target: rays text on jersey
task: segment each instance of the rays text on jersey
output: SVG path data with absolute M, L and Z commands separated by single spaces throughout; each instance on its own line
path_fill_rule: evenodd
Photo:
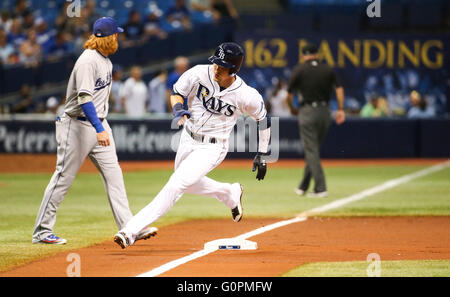
M 197 94 L 197 98 L 201 100 L 202 100 L 204 108 L 208 111 L 214 114 L 222 114 L 229 117 L 233 116 L 236 110 L 236 107 L 217 98 L 213 97 L 207 98 L 210 93 L 209 89 L 201 84 L 199 84 L 199 86 Z

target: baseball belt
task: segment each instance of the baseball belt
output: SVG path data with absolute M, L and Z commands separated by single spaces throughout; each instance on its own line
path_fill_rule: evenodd
M 89 120 L 85 117 L 77 116 L 79 117 L 75 116 L 72 116 L 66 113 L 66 115 L 74 119 L 76 119 L 80 121 L 83 121 L 84 122 Z M 102 122 L 106 119 L 104 118 L 100 118 L 98 119 Z
M 324 101 L 315 101 L 311 102 L 302 102 L 300 103 L 300 107 L 303 107 L 307 105 L 312 107 L 315 108 L 319 106 L 328 106 L 328 102 Z
M 185 128 L 187 133 L 189 134 L 191 138 L 197 141 L 202 142 L 206 142 L 213 144 L 215 144 L 222 140 L 220 140 L 214 137 L 210 137 L 203 135 L 198 134 L 193 132 L 186 126 Z

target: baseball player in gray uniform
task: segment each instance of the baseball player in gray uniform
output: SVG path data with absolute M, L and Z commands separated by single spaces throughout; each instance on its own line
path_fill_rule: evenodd
M 231 210 L 232 217 L 235 222 L 239 222 L 243 216 L 242 200 L 243 188 L 239 183 L 230 184 L 216 181 L 206 176 L 212 170 L 220 164 L 226 156 L 228 151 L 228 140 L 237 120 L 242 114 L 246 114 L 259 123 L 259 134 L 258 152 L 253 163 L 253 171 L 257 171 L 257 180 L 263 180 L 266 173 L 266 159 L 270 137 L 270 123 L 262 96 L 253 88 L 247 85 L 237 74 L 243 62 L 244 54 L 242 47 L 235 43 L 224 43 L 219 46 L 213 56 L 209 59 L 212 65 L 198 65 L 185 72 L 174 86 L 171 101 L 174 115 L 178 126 L 184 125 L 175 161 L 175 170 L 167 183 L 152 201 L 126 224 L 114 237 L 114 241 L 123 248 L 132 245 L 136 240 L 140 230 L 156 221 L 162 216 L 186 193 L 201 195 L 215 198 Z M 184 98 L 187 98 L 189 110 L 185 110 L 183 106 Z
M 112 18 L 101 18 L 94 23 L 94 33 L 85 44 L 85 50 L 77 60 L 69 80 L 64 115 L 56 120 L 57 160 L 56 169 L 46 189 L 37 217 L 33 234 L 32 243 L 61 244 L 66 244 L 66 239 L 56 236 L 53 232 L 58 207 L 63 200 L 77 173 L 88 155 L 101 174 L 112 211 L 116 222 L 119 229 L 123 228 L 132 217 L 127 198 L 122 171 L 119 165 L 114 141 L 111 129 L 106 119 L 109 108 L 108 101 L 111 89 L 112 73 L 112 64 L 108 57 L 116 52 L 118 48 L 117 34 L 123 31 Z M 138 233 L 137 239 L 147 239 L 156 234 L 157 228 L 144 226 Z

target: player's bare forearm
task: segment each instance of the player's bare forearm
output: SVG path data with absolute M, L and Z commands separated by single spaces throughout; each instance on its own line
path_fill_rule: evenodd
M 344 108 L 344 89 L 343 87 L 340 87 L 336 88 L 336 96 L 338 103 L 338 108 L 339 110 L 343 110 Z
M 343 87 L 339 87 L 337 88 L 336 89 L 336 96 L 338 103 L 338 110 L 335 115 L 335 119 L 337 124 L 340 125 L 345 122 L 344 102 L 344 89 Z
M 174 94 L 170 96 L 170 100 L 171 108 L 172 108 L 178 103 L 184 104 L 184 100 L 183 97 L 177 94 Z

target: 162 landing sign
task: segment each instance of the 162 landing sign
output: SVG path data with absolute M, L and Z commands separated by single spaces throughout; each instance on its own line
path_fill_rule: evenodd
M 330 67 L 341 68 L 352 67 L 369 69 L 386 68 L 397 69 L 413 67 L 413 68 L 442 69 L 445 65 L 449 51 L 450 37 L 445 35 L 365 35 L 339 38 L 330 35 L 312 36 L 292 35 L 287 33 L 270 35 L 244 34 L 239 37 L 239 41 L 244 47 L 246 52 L 245 67 L 250 68 L 282 68 L 295 65 L 302 62 L 301 51 L 308 42 L 313 42 L 318 45 L 320 55 Z

